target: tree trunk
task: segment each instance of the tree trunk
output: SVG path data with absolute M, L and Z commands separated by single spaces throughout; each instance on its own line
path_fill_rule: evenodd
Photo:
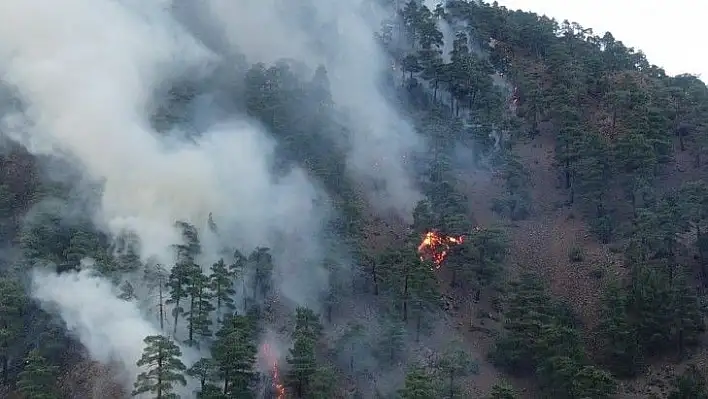
M 194 341 L 193 340 L 194 331 L 195 309 L 195 299 L 196 299 L 194 295 L 192 295 L 190 299 L 190 313 L 189 322 L 188 329 L 189 327 L 188 336 L 188 342 L 190 346 L 192 346 Z
M 569 194 L 569 204 L 573 204 L 574 203 L 575 195 L 575 191 L 573 186 L 571 184 Z
M 253 297 L 254 301 L 257 301 L 257 295 L 259 283 L 259 278 L 258 280 L 257 274 L 255 278 L 254 276 L 253 289 Z
M 217 282 L 214 292 L 214 296 L 215 294 L 217 299 L 216 308 L 215 310 L 218 317 L 221 313 L 222 300 L 222 298 L 223 292 L 222 294 L 222 289 L 219 283 Z
M 703 248 L 701 244 L 702 238 L 703 233 L 700 227 L 700 220 L 697 224 L 697 236 L 698 248 L 699 260 L 703 277 L 703 282 L 704 286 L 708 286 L 708 268 L 706 267 L 706 263 L 705 254 Z
M 634 218 L 636 218 L 638 216 L 637 211 L 638 210 L 637 205 L 637 200 L 636 191 L 634 190 L 633 189 L 630 195 L 631 197 L 631 203 L 633 211 Z
M 164 332 L 164 324 L 165 314 L 164 305 L 163 292 L 162 281 L 158 281 L 159 287 L 159 314 L 160 330 Z
M 405 323 L 408 319 L 408 284 L 409 276 L 407 272 L 404 278 L 403 306 L 403 320 Z
M 415 342 L 418 343 L 420 342 L 420 337 L 422 317 L 422 313 L 420 309 L 419 309 L 417 314 L 416 323 L 416 335 Z
M 180 300 L 179 298 L 176 302 L 175 300 L 174 320 L 173 333 L 173 337 L 176 338 L 178 323 L 179 314 L 178 309 L 180 304 Z
M 454 399 L 454 374 L 451 370 L 449 377 L 449 394 L 450 399 Z
M 680 328 L 678 334 L 678 359 L 676 360 L 682 360 L 684 352 L 684 332 L 683 328 Z
M 0 356 L 0 361 L 2 364 L 2 369 L 0 378 L 0 382 L 4 385 L 7 384 L 9 375 L 9 357 L 6 355 L 2 355 L 4 356 Z
M 245 279 L 242 279 L 242 286 L 244 302 L 244 311 L 247 311 L 248 309 L 247 303 L 246 286 Z
M 163 364 L 163 356 L 164 358 L 163 349 L 161 348 L 159 349 L 160 353 L 158 354 L 157 365 L 157 386 L 156 399 L 162 399 L 163 396 L 162 391 L 162 386 Z

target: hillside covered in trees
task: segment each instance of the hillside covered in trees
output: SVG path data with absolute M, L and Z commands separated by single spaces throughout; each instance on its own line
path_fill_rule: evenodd
M 0 397 L 33 399 L 94 398 L 390 398 L 413 399 L 464 398 L 708 398 L 706 322 L 708 290 L 708 87 L 694 75 L 671 76 L 609 33 L 598 34 L 588 27 L 478 1 L 426 2 L 413 0 L 203 2 L 58 1 L 53 5 L 11 0 L 0 15 L 0 343 Z

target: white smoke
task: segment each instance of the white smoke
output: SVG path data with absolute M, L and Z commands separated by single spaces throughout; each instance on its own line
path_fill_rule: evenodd
M 92 274 L 91 270 L 84 270 L 78 273 L 70 273 L 58 274 L 35 270 L 32 275 L 32 294 L 47 310 L 58 308 L 67 329 L 70 333 L 78 336 L 91 355 L 93 359 L 105 364 L 121 364 L 124 368 L 124 373 L 112 377 L 121 382 L 127 387 L 132 387 L 135 377 L 145 370 L 138 367 L 136 363 L 142 356 L 145 337 L 162 334 L 155 326 L 144 319 L 142 313 L 135 303 L 118 299 L 115 286 L 103 278 Z M 181 360 L 188 367 L 201 357 L 197 350 L 176 343 L 182 352 Z M 192 386 L 174 386 L 179 394 L 190 395 Z M 93 303 L 102 306 L 89 306 Z
M 441 18 L 438 18 L 436 22 L 437 27 L 443 35 L 443 42 L 442 55 L 443 61 L 447 63 L 450 62 L 450 53 L 453 49 L 453 43 L 455 39 L 456 33 L 455 29 L 451 26 L 448 22 Z M 436 9 L 439 4 L 443 4 L 443 2 L 438 0 L 426 0 L 422 3 L 433 13 L 437 10 Z
M 126 382 L 130 382 L 140 371 L 136 365 L 137 360 L 142 356 L 143 340 L 146 336 L 160 334 L 154 326 L 143 319 L 138 308 L 133 303 L 120 300 L 115 296 L 114 287 L 103 279 L 90 276 L 87 271 L 76 274 L 58 274 L 42 272 L 33 272 L 33 296 L 48 308 L 58 306 L 68 330 L 80 337 L 83 344 L 95 359 L 106 364 L 115 361 L 127 366 Z M 100 303 L 102 307 L 94 306 L 87 306 L 87 303 Z
M 283 294 L 301 304 L 313 300 L 327 277 L 316 273 L 307 256 L 318 256 L 317 235 L 324 212 L 315 202 L 321 195 L 300 168 L 275 178 L 269 171 L 275 143 L 258 126 L 238 118 L 211 122 L 208 130 L 191 142 L 170 140 L 151 129 L 149 121 L 155 91 L 172 80 L 187 75 L 197 80 L 214 69 L 221 60 L 220 55 L 241 51 L 253 62 L 292 57 L 313 68 L 322 63 L 328 68 L 334 101 L 349 112 L 348 164 L 353 175 L 371 186 L 372 201 L 381 208 L 408 218 L 420 195 L 407 169 L 408 155 L 422 146 L 422 141 L 381 89 L 379 81 L 390 62 L 373 37 L 383 14 L 364 0 L 341 1 L 321 0 L 286 2 L 271 0 L 207 0 L 200 23 L 221 28 L 226 48 L 218 53 L 208 49 L 177 21 L 172 0 L 6 0 L 0 3 L 0 71 L 3 81 L 19 95 L 24 109 L 3 117 L 3 132 L 35 154 L 49 154 L 77 162 L 91 179 L 104 182 L 100 209 L 93 220 L 111 235 L 130 229 L 141 238 L 142 258 L 156 257 L 168 265 L 171 257 L 170 245 L 180 238 L 173 226 L 178 218 L 202 226 L 212 212 L 228 242 L 247 250 L 262 244 L 275 247 L 287 276 L 280 287 Z M 34 296 L 58 312 L 98 361 L 119 360 L 132 375 L 143 347 L 142 338 L 157 331 L 132 304 L 116 299 L 111 283 L 83 273 L 57 276 L 34 273 Z M 303 13 L 305 2 L 311 7 Z
M 219 59 L 177 24 L 170 13 L 169 1 L 62 0 L 8 0 L 0 3 L 0 71 L 6 84 L 11 85 L 24 102 L 24 112 L 4 117 L 4 132 L 36 154 L 51 154 L 77 161 L 91 178 L 104 182 L 100 212 L 94 216 L 97 225 L 114 234 L 129 228 L 140 236 L 143 258 L 155 256 L 169 264 L 172 255 L 168 248 L 179 238 L 173 223 L 179 219 L 202 225 L 212 211 L 215 219 L 228 227 L 230 244 L 246 248 L 277 243 L 301 236 L 313 237 L 323 213 L 312 204 L 319 194 L 301 169 L 276 178 L 269 172 L 274 143 L 261 129 L 242 120 L 222 121 L 194 142 L 169 142 L 151 129 L 148 120 L 153 105 L 152 94 L 165 81 L 188 73 L 195 77 L 207 72 Z M 156 331 L 132 305 L 116 299 L 108 282 L 81 274 L 57 276 L 34 274 L 34 295 L 44 303 L 53 305 L 98 361 L 115 356 L 131 373 L 143 347 L 142 338 Z M 283 291 L 302 301 L 312 298 L 298 290 L 305 279 L 311 285 L 322 285 L 317 274 L 300 271 L 284 283 Z M 308 253 L 317 249 L 313 239 L 283 248 L 291 267 L 303 258 L 297 251 Z
M 215 58 L 169 18 L 169 14 L 156 7 L 131 8 L 119 2 L 104 0 L 65 0 L 46 3 L 40 0 L 2 2 L 0 6 L 0 63 L 6 81 L 16 87 L 28 107 L 23 118 L 8 118 L 9 134 L 36 153 L 66 154 L 78 160 L 92 177 L 105 182 L 101 212 L 96 221 L 114 232 L 127 228 L 135 230 L 143 241 L 143 256 L 165 256 L 164 250 L 175 241 L 174 220 L 182 219 L 198 224 L 206 221 L 209 212 L 214 212 L 215 218 L 227 218 L 249 228 L 246 245 L 268 244 L 270 232 L 284 228 L 308 232 L 315 217 L 312 202 L 317 193 L 303 172 L 297 170 L 277 180 L 269 173 L 269 161 L 275 144 L 253 125 L 238 121 L 218 124 L 194 143 L 167 143 L 149 128 L 148 119 L 152 90 L 166 78 L 188 70 L 197 72 L 206 68 Z
M 334 102 L 348 111 L 351 117 L 347 123 L 352 132 L 349 141 L 348 165 L 352 174 L 362 182 L 368 185 L 372 203 L 382 211 L 393 211 L 407 219 L 411 217 L 411 211 L 421 196 L 410 174 L 409 155 L 423 146 L 422 139 L 386 96 L 380 84 L 384 71 L 390 68 L 391 60 L 382 50 L 374 35 L 380 28 L 382 20 L 390 15 L 376 7 L 372 0 L 331 1 L 327 0 L 293 1 L 273 0 L 245 0 L 236 2 L 227 0 L 207 0 L 206 15 L 200 19 L 213 21 L 211 25 L 220 27 L 227 43 L 245 54 L 250 62 L 272 62 L 281 58 L 292 58 L 305 63 L 313 69 L 320 64 L 324 64 L 328 72 Z M 191 6 L 187 0 L 177 1 L 183 8 Z M 191 8 L 192 13 L 205 12 Z

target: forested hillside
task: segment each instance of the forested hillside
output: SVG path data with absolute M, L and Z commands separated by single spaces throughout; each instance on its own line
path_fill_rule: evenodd
M 708 398 L 706 326 L 708 267 L 708 87 L 694 75 L 670 76 L 617 38 L 581 25 L 476 1 L 429 2 L 384 0 L 233 3 L 208 0 L 202 10 L 183 0 L 167 6 L 126 1 L 60 1 L 46 11 L 34 1 L 11 1 L 0 17 L 1 112 L 0 171 L 0 397 L 36 399 L 82 398 L 431 398 Z

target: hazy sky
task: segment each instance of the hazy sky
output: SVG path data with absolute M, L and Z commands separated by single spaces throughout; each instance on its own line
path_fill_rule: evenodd
M 649 62 L 664 68 L 669 75 L 684 73 L 699 74 L 704 82 L 708 82 L 708 54 L 704 45 L 705 31 L 708 13 L 708 0 L 572 0 L 498 0 L 499 4 L 515 10 L 520 9 L 546 15 L 555 18 L 559 23 L 566 19 L 572 22 L 578 22 L 581 26 L 593 28 L 594 32 L 601 35 L 606 31 L 610 31 L 617 40 L 621 40 L 626 46 L 643 50 Z

